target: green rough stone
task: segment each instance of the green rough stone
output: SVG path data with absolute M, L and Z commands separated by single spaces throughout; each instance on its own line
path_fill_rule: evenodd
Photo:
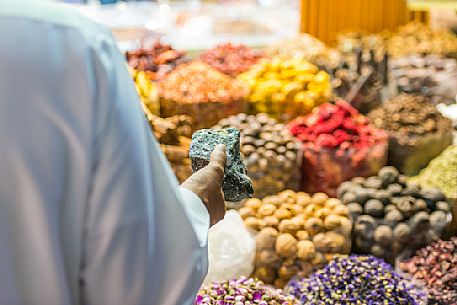
M 192 170 L 195 172 L 206 166 L 209 162 L 211 153 L 218 144 L 224 144 L 227 149 L 227 160 L 225 168 L 225 173 L 222 187 L 226 201 L 237 202 L 252 197 L 254 192 L 251 180 L 247 175 L 247 170 L 240 153 L 240 131 L 234 128 L 230 128 L 221 130 L 205 129 L 200 130 L 193 134 L 189 154 L 192 164 Z

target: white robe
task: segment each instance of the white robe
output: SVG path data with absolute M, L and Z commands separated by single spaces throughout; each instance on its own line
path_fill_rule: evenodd
M 0 305 L 190 305 L 207 271 L 207 232 L 209 225 L 209 215 L 202 203 L 192 192 L 180 188 L 143 117 L 135 89 L 125 66 L 125 61 L 109 31 L 67 8 L 55 4 L 18 0 L 0 0 Z

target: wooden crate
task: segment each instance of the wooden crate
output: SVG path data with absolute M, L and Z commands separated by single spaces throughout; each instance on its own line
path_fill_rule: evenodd
M 332 43 L 339 32 L 347 30 L 363 30 L 371 33 L 380 32 L 384 30 L 394 30 L 400 25 L 405 24 L 408 20 L 408 13 L 406 0 L 301 0 L 301 12 L 300 31 L 308 33 L 318 38 L 327 43 Z

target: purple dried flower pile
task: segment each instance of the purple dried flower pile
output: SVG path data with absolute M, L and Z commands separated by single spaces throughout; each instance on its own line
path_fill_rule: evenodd
M 393 305 L 420 305 L 425 297 L 425 293 L 419 289 L 419 287 L 404 278 L 395 272 L 392 266 L 380 259 L 370 256 L 362 256 L 352 255 L 350 256 L 337 256 L 325 267 L 312 274 L 309 278 L 305 278 L 293 280 L 286 286 L 285 291 L 295 296 L 304 305 L 342 305 L 346 304 Z

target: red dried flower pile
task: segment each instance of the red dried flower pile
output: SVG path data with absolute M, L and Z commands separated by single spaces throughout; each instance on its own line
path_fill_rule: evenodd
M 209 50 L 201 55 L 200 59 L 220 71 L 232 77 L 236 77 L 239 74 L 246 71 L 260 59 L 264 57 L 264 56 L 261 52 L 240 44 L 224 43 L 225 44 L 220 44 L 214 48 Z
M 339 184 L 357 176 L 366 177 L 375 175 L 380 168 L 386 164 L 387 156 L 387 142 L 388 138 L 386 132 L 380 129 L 373 128 L 365 117 L 344 100 L 338 100 L 334 103 L 326 103 L 317 108 L 309 115 L 295 119 L 289 125 L 290 132 L 303 143 L 303 179 L 302 190 L 309 192 L 324 192 L 331 196 L 336 195 L 336 190 Z
M 334 103 L 327 103 L 317 108 L 310 114 L 304 117 L 300 117 L 291 122 L 289 126 L 291 132 L 297 139 L 301 140 L 307 148 L 312 148 L 319 150 L 324 147 L 336 149 L 336 155 L 343 155 L 346 151 L 351 149 L 362 150 L 387 140 L 387 135 L 383 130 L 374 128 L 370 125 L 367 119 L 348 103 L 343 100 L 339 100 Z

